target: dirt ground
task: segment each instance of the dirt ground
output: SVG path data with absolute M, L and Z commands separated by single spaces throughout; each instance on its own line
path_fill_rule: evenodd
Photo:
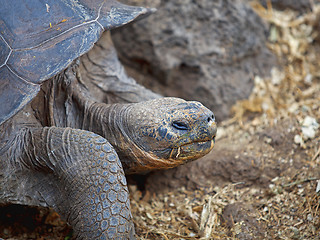
M 131 203 L 138 239 L 320 239 L 320 200 L 318 179 L 320 179 L 320 47 L 320 5 L 315 5 L 312 11 L 301 15 L 293 11 L 279 12 L 271 8 L 265 9 L 255 3 L 254 8 L 270 25 L 270 30 L 268 47 L 279 57 L 279 67 L 273 70 L 270 78 L 263 79 L 255 76 L 255 87 L 249 99 L 240 101 L 233 107 L 234 117 L 219 123 L 215 149 L 205 158 L 175 170 L 152 174 L 147 179 L 144 187 L 133 184 L 129 186 L 131 194 Z M 73 231 L 60 219 L 59 215 L 50 209 L 12 206 L 0 207 L 0 238 L 9 239 L 70 239 Z

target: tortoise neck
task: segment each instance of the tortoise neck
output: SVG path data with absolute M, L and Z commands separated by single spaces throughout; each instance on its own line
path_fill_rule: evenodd
M 128 134 L 126 117 L 130 108 L 130 104 L 109 104 L 90 102 L 85 103 L 83 119 L 82 129 L 88 130 L 100 135 L 107 139 L 109 142 L 115 149 L 120 159 L 123 163 L 123 167 L 126 172 L 131 166 L 128 165 L 129 161 L 131 163 L 136 162 L 134 153 L 132 152 L 136 152 L 136 148 L 137 148 L 131 138 Z
M 121 138 L 124 126 L 123 125 L 123 112 L 125 112 L 126 107 L 122 104 L 115 104 L 93 103 L 87 103 L 84 109 L 82 128 L 96 133 L 106 138 L 112 145 L 119 140 L 119 136 Z
M 116 151 L 122 164 L 125 173 L 140 173 L 147 172 L 155 168 L 161 168 L 162 165 L 157 157 L 150 153 L 142 149 L 135 143 L 132 131 L 128 126 L 127 121 L 129 120 L 129 116 L 134 110 L 133 104 L 115 104 L 93 103 L 89 103 L 85 108 L 82 128 L 96 133 L 106 138 Z M 160 165 L 156 164 L 160 162 Z

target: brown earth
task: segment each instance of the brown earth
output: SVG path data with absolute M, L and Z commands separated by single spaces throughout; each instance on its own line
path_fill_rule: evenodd
M 315 5 L 312 10 L 302 15 L 292 11 L 280 12 L 270 9 L 266 10 L 255 3 L 255 10 L 270 23 L 269 47 L 279 58 L 283 66 L 273 70 L 270 78 L 255 77 L 255 86 L 249 99 L 238 102 L 234 107 L 234 118 L 220 122 L 215 148 L 209 155 L 200 160 L 178 168 L 167 171 L 156 172 L 140 178 L 146 183 L 142 186 L 130 185 L 132 211 L 134 218 L 138 239 L 304 239 L 320 239 L 320 216 L 319 212 L 320 196 L 316 191 L 320 172 L 320 128 L 316 129 L 316 123 L 305 123 L 304 119 L 313 119 L 320 124 L 320 51 L 319 32 L 320 5 Z M 19 206 L 0 207 L 0 238 L 13 239 L 70 239 L 71 231 L 55 212 L 42 208 L 30 208 Z M 306 128 L 310 132 L 315 128 L 315 135 L 307 138 Z

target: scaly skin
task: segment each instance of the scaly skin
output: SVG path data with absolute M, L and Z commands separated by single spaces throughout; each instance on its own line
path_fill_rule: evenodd
M 130 209 L 129 194 L 126 184 L 126 180 L 118 157 L 110 144 L 103 138 L 91 132 L 77 129 L 48 127 L 42 128 L 22 129 L 15 139 L 10 143 L 11 147 L 3 156 L 10 160 L 10 164 L 1 166 L 4 177 L 0 173 L 1 187 L 0 197 L 2 201 L 22 203 L 32 200 L 45 202 L 45 205 L 52 207 L 64 217 L 72 226 L 77 239 L 134 239 L 134 229 Z M 20 185 L 16 188 L 12 188 L 15 181 Z M 23 144 L 23 149 L 19 148 L 16 144 Z
M 0 203 L 14 203 L 32 205 L 50 206 L 63 216 L 73 228 L 76 239 L 135 239 L 125 179 L 121 164 L 126 173 L 143 172 L 163 168 L 170 168 L 198 158 L 209 152 L 213 146 L 216 128 L 212 112 L 199 103 L 186 101 L 176 98 L 163 98 L 137 103 L 123 103 L 109 104 L 101 103 L 94 98 L 90 88 L 84 86 L 76 63 L 46 85 L 34 101 L 12 118 L 0 126 Z M 142 87 L 134 92 L 135 99 L 141 95 L 145 95 Z
M 0 202 L 6 202 L 48 206 L 52 207 L 58 212 L 71 224 L 78 239 L 111 239 L 115 237 L 126 239 L 134 239 L 134 231 L 124 173 L 121 166 L 129 173 L 136 172 L 143 172 L 161 168 L 170 168 L 198 158 L 209 152 L 213 146 L 216 128 L 212 112 L 197 102 L 189 102 L 175 98 L 163 98 L 139 103 L 125 104 L 108 104 L 92 102 L 78 96 L 79 103 L 83 103 L 82 127 L 90 131 L 69 128 L 47 127 L 23 127 L 11 138 L 13 134 L 9 134 L 10 139 L 0 146 L 0 184 L 2 188 L 0 192 Z M 103 138 L 92 132 L 103 136 Z M 9 164 L 6 159 L 10 159 Z M 118 155 L 121 159 L 121 164 Z
M 107 99 L 130 102 L 160 97 L 138 85 L 126 75 L 113 50 L 108 53 L 109 44 L 96 46 L 100 55 L 94 52 L 83 57 L 98 39 L 103 30 L 123 25 L 142 15 L 155 11 L 137 7 L 129 7 L 112 0 L 96 1 L 78 1 L 74 4 L 63 4 L 67 1 L 49 2 L 47 11 L 37 11 L 43 7 L 39 1 L 25 0 L 3 5 L 0 9 L 2 20 L 0 36 L 1 57 L 0 70 L 1 79 L 0 98 L 3 104 L 0 109 L 0 203 L 12 203 L 47 206 L 54 208 L 71 224 L 78 239 L 134 239 L 134 232 L 125 177 L 118 156 L 119 154 L 126 172 L 140 172 L 160 168 L 169 168 L 200 157 L 211 150 L 216 129 L 212 113 L 200 104 L 176 99 L 162 99 L 141 103 L 108 105 L 101 102 Z M 72 92 L 64 92 L 58 82 L 72 83 L 75 77 L 78 81 L 75 85 L 88 85 L 95 89 L 94 93 L 100 93 L 100 101 L 96 99 L 87 99 L 82 93 L 83 89 L 75 87 Z M 82 71 L 85 81 L 81 81 L 81 71 L 69 64 L 82 55 Z M 46 92 L 45 85 L 58 85 L 57 92 Z M 51 25 L 60 22 L 61 32 Z M 29 27 L 24 28 L 27 21 Z M 23 11 L 27 7 L 29 11 Z

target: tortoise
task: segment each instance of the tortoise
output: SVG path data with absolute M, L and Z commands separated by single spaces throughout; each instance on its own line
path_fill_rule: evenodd
M 171 168 L 202 157 L 213 148 L 216 131 L 216 125 L 213 113 L 200 103 L 171 97 L 164 98 L 136 83 L 132 78 L 128 77 L 118 59 L 108 32 L 101 34 L 105 31 L 118 27 L 152 13 L 153 9 L 124 5 L 112 0 L 76 0 L 72 1 L 60 0 L 6 0 L 0 7 L 0 151 L 0 204 L 12 203 L 28 205 L 52 207 L 72 226 L 76 239 L 135 239 L 135 235 L 125 174 L 149 172 L 154 169 Z

